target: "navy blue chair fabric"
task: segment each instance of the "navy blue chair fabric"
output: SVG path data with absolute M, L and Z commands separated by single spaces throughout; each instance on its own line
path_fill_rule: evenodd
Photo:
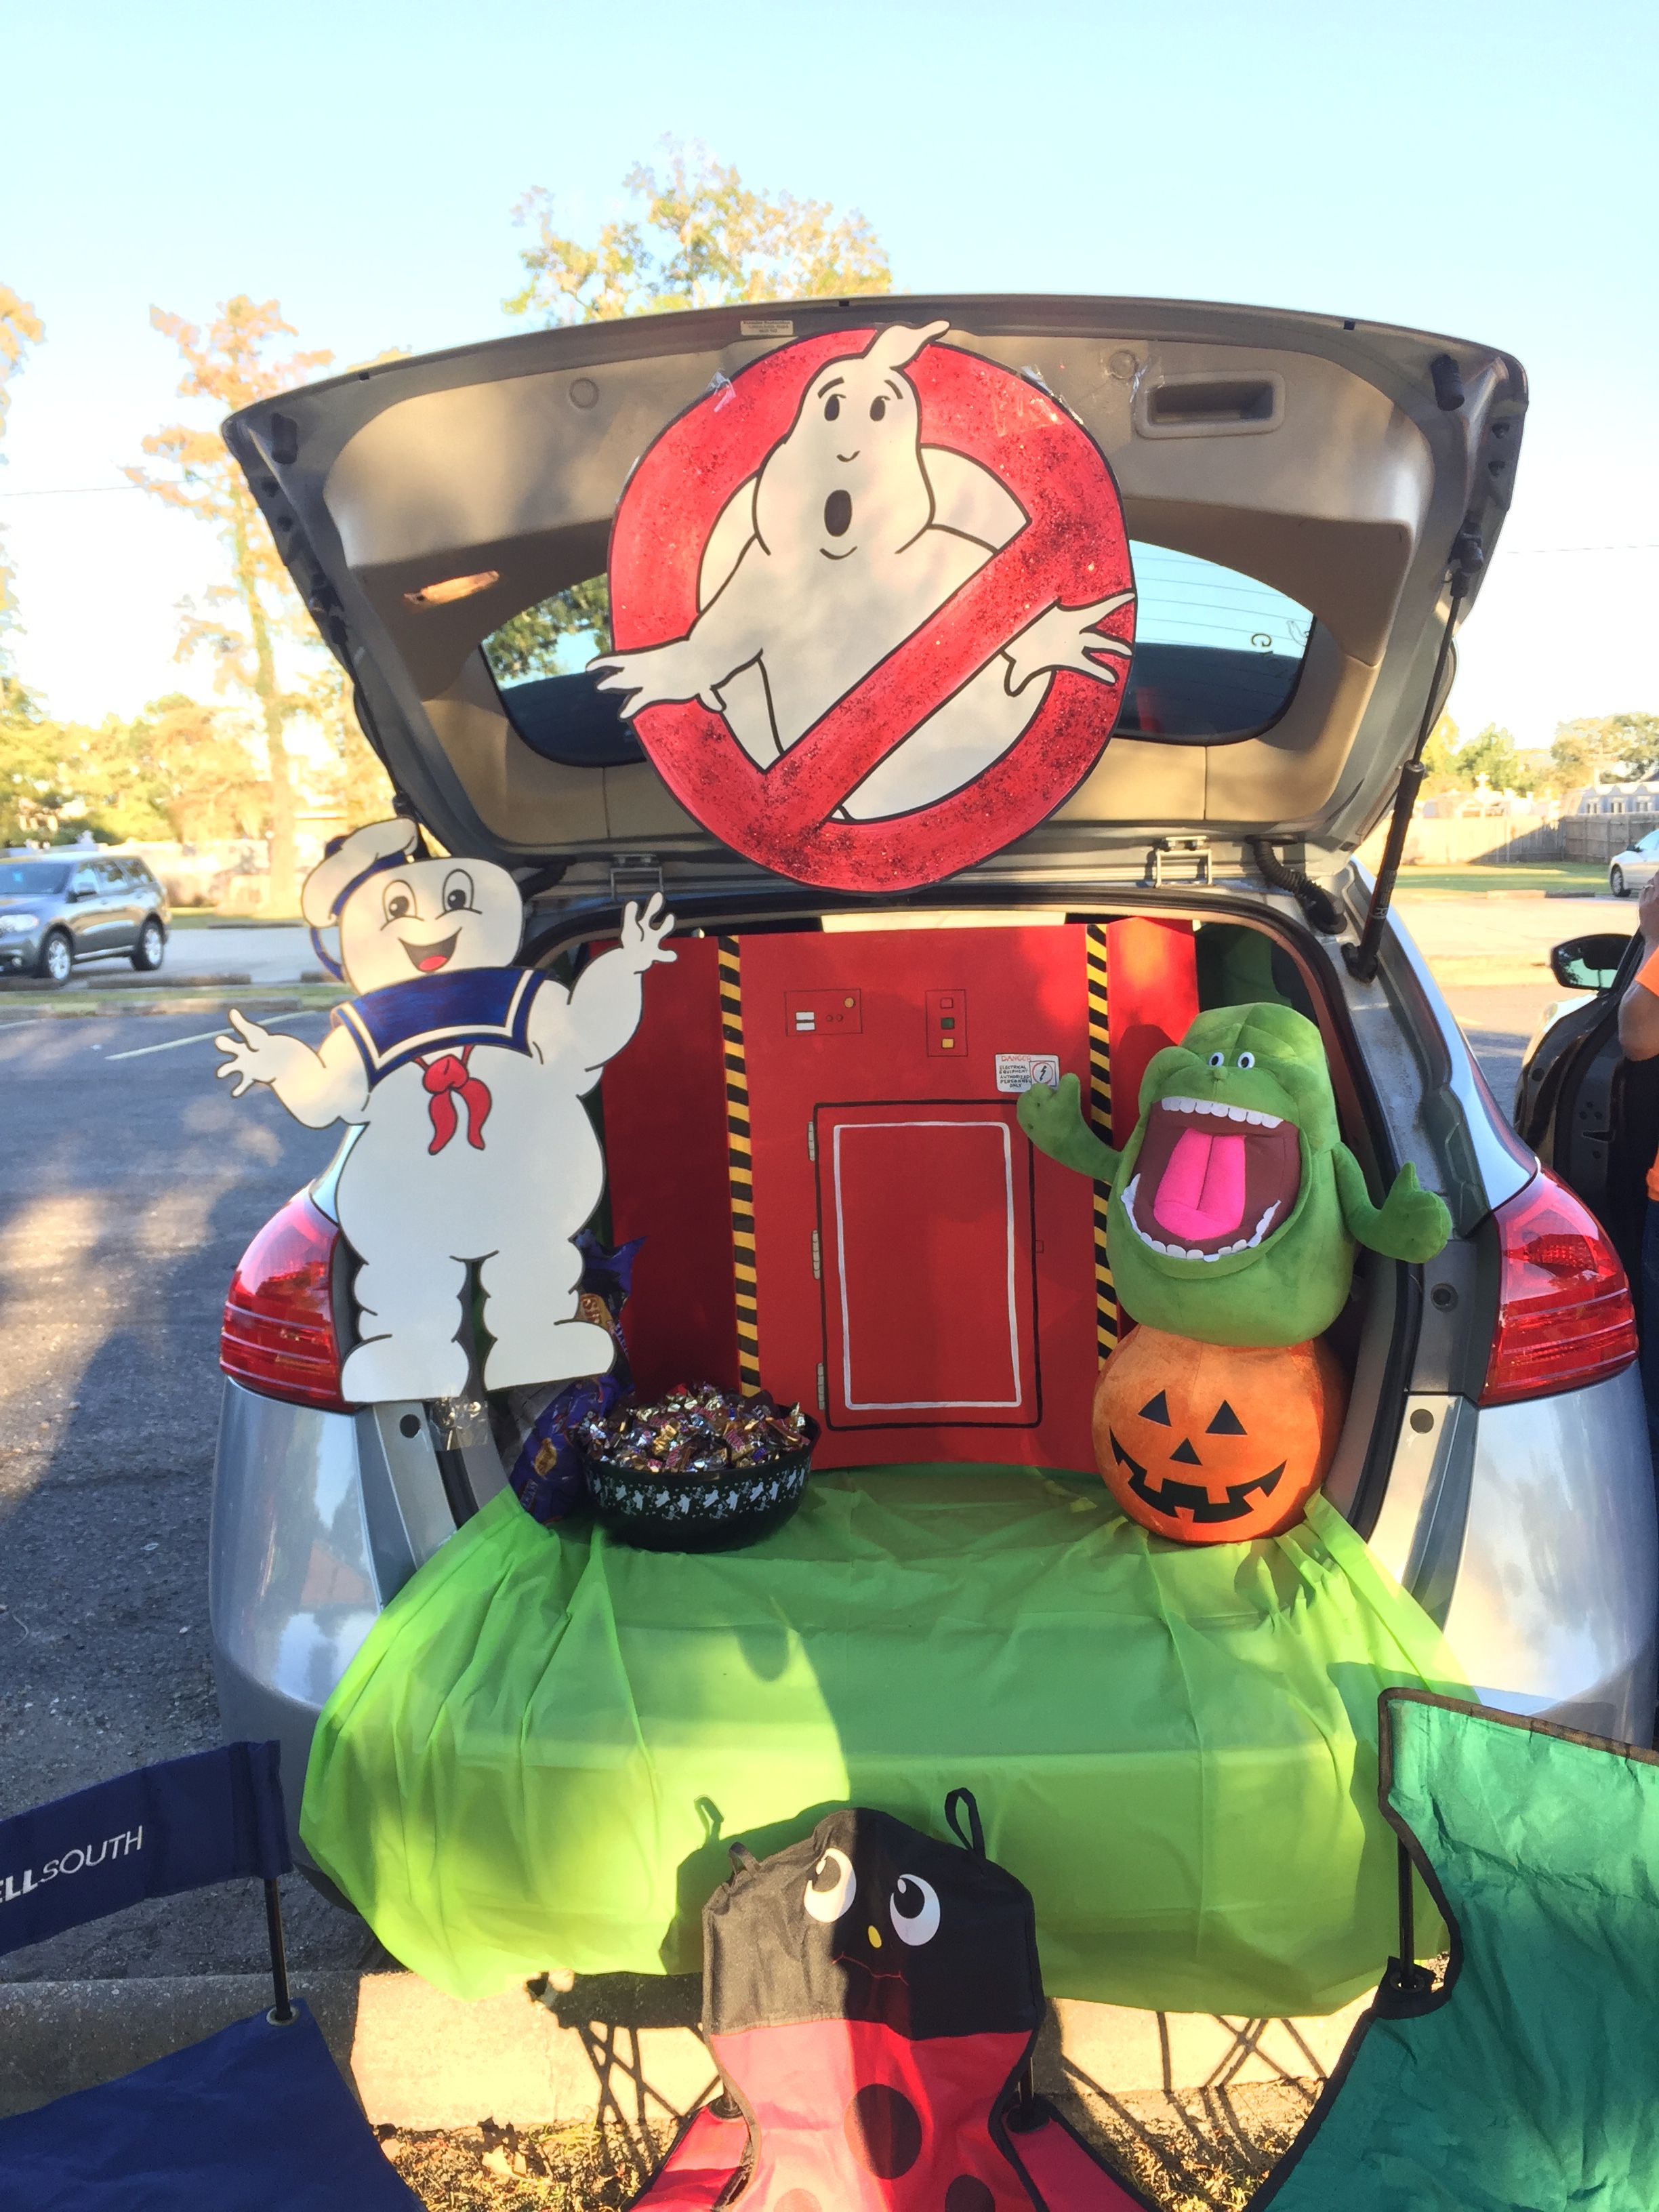
M 138 1902 L 251 1875 L 264 1883 L 275 2002 L 271 2008 L 108 2084 L 66 2096 L 32 2112 L 0 2120 L 0 2208 L 9 2212 L 418 2212 L 418 2202 L 386 2160 L 308 2012 L 289 2001 L 276 1877 L 289 1868 L 276 1744 L 240 1744 L 143 1769 L 0 1822 L 0 1955 Z
M 290 1869 L 278 1768 L 278 1745 L 238 1743 L 131 1772 L 0 1821 L 0 1955 L 137 1904 L 246 1875 L 270 1881 Z
M 419 2212 L 418 2203 L 388 2162 L 340 2075 L 313 2017 L 297 2004 L 293 2021 L 279 2027 L 258 2014 L 107 2085 L 70 2095 L 30 2113 L 0 2122 L 0 2204 L 14 2212 Z

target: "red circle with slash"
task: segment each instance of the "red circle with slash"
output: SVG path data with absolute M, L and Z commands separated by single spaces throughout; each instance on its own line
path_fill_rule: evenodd
M 1041 823 L 1076 788 L 1105 748 L 1127 683 L 1127 662 L 1115 659 L 1111 684 L 1066 668 L 1052 671 L 1042 702 L 1011 747 L 965 787 L 911 812 L 854 821 L 833 817 L 848 794 L 933 713 L 1051 606 L 1086 607 L 1133 586 L 1120 495 L 1105 456 L 1078 422 L 1031 380 L 961 348 L 929 342 L 904 370 L 919 396 L 921 443 L 963 454 L 1000 478 L 1029 520 L 908 638 L 843 695 L 775 763 L 757 767 L 717 713 L 697 700 L 647 706 L 633 720 L 647 756 L 675 796 L 700 823 L 745 856 L 805 884 L 862 891 L 896 891 L 933 882 L 983 860 Z M 713 530 L 729 501 L 791 430 L 808 383 L 827 362 L 864 352 L 876 330 L 840 331 L 776 349 L 720 384 L 668 426 L 640 461 L 617 508 L 609 558 L 612 629 L 618 653 L 684 638 L 697 620 L 700 567 Z M 1101 623 L 1100 634 L 1133 642 L 1133 599 Z

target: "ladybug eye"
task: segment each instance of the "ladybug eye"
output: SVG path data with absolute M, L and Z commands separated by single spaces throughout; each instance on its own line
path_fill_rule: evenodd
M 1241 1070 L 1253 1067 L 1255 1064 L 1255 1055 L 1248 1052 L 1238 1054 L 1237 1064 Z
M 1219 1069 L 1224 1066 L 1224 1055 L 1218 1052 L 1210 1055 L 1208 1064 L 1212 1069 Z
M 878 397 L 872 403 L 869 412 L 872 421 L 881 422 L 884 417 L 887 407 L 885 398 Z
M 922 1878 L 902 1874 L 896 1881 L 890 1904 L 890 1917 L 895 1932 L 905 1945 L 917 1948 L 930 1942 L 938 1930 L 940 1921 L 940 1906 L 936 1890 Z
M 826 402 L 824 407 L 824 419 L 829 422 L 833 422 L 838 419 L 841 410 L 841 400 L 839 395 L 832 395 Z
M 471 908 L 473 902 L 473 881 L 465 870 L 453 870 L 446 877 L 443 893 L 443 904 L 446 910 L 460 910 Z
M 824 1925 L 836 1922 L 850 1908 L 856 1893 L 856 1877 L 850 1860 L 845 1853 L 833 1847 L 826 1850 L 815 1867 L 803 1897 L 807 1915 Z

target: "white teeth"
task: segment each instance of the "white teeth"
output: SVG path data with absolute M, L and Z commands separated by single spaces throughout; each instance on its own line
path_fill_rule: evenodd
M 1247 1241 L 1249 1247 L 1255 1247 L 1260 1243 L 1278 1209 L 1279 1202 L 1275 1200 L 1264 1212 L 1259 1221 L 1255 1232 Z M 1245 1249 L 1241 1246 L 1234 1249 Z
M 1280 1127 L 1281 1117 L 1266 1112 L 1229 1104 L 1218 1100 L 1200 1100 L 1181 1096 L 1172 1096 L 1159 1102 L 1165 1109 L 1178 1113 L 1210 1115 L 1269 1128 Z

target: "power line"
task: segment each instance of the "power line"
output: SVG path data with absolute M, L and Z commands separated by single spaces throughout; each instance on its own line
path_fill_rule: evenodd
M 23 499 L 48 496 L 70 496 L 141 491 L 147 487 L 131 483 L 75 487 L 53 487 L 0 492 L 0 499 Z
M 1636 541 L 1600 544 L 1518 548 L 1501 547 L 1501 550 L 1507 557 L 1526 557 L 1545 554 L 1574 554 L 1654 550 L 1659 549 L 1659 541 Z

